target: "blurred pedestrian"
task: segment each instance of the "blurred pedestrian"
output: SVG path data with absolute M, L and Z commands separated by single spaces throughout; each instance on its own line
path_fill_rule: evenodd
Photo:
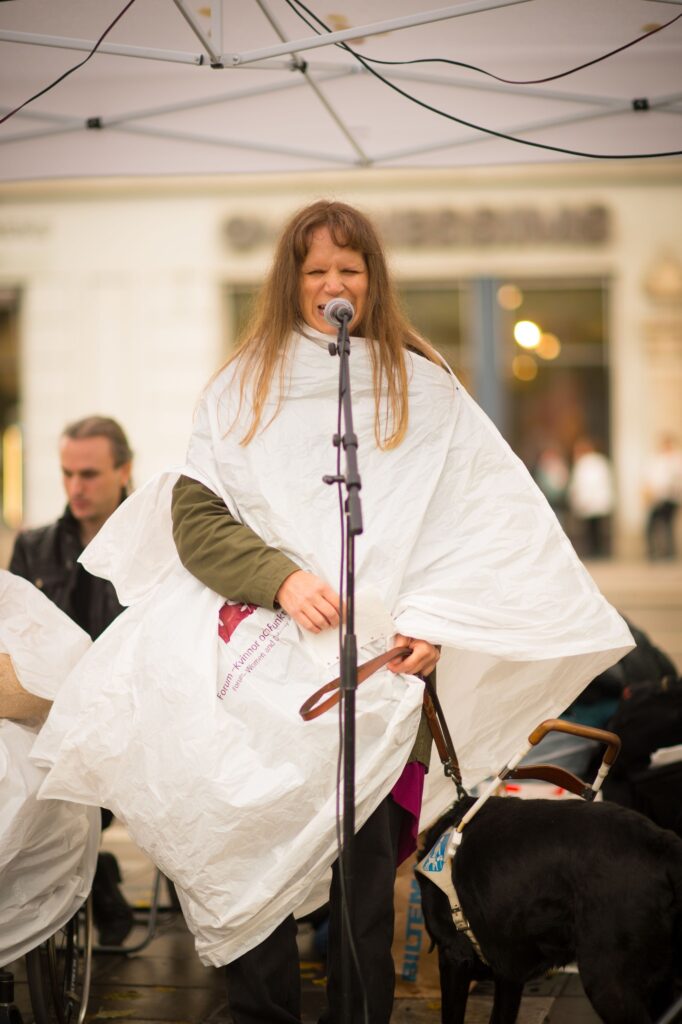
M 676 438 L 671 434 L 663 434 L 660 439 L 658 446 L 651 458 L 645 473 L 645 499 L 648 505 L 646 524 L 646 535 L 647 553 L 650 560 L 661 559 L 673 559 L 676 555 L 675 532 L 675 521 L 682 496 L 682 451 Z
M 584 557 L 599 558 L 610 555 L 610 523 L 614 502 L 614 492 L 611 465 L 606 456 L 598 450 L 594 441 L 585 435 L 576 441 L 573 451 L 573 462 L 568 489 L 569 508 L 580 527 L 580 544 Z
M 127 495 L 131 477 L 133 455 L 123 428 L 114 419 L 92 415 L 68 425 L 62 433 L 59 445 L 62 479 L 68 503 L 61 517 L 49 525 L 21 532 L 16 539 L 9 566 L 10 571 L 30 581 L 95 640 L 123 610 L 111 582 L 90 575 L 78 561 L 79 555 Z M 93 908 L 101 945 L 120 945 L 133 927 L 133 914 L 118 886 L 121 879 L 118 863 L 111 853 L 101 851 L 93 884 Z M 113 818 L 110 811 L 102 810 L 102 826 L 107 827 Z
M 541 450 L 533 468 L 533 477 L 562 524 L 564 520 L 567 507 L 567 496 L 570 473 L 568 462 L 560 446 L 554 443 L 550 443 Z

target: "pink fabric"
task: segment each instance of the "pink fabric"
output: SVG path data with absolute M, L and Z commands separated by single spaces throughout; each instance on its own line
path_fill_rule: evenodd
M 421 808 L 426 770 L 424 765 L 418 762 L 411 762 L 406 765 L 400 777 L 390 793 L 394 801 L 407 812 L 399 838 L 398 851 L 398 864 L 402 863 L 417 847 L 418 826 Z

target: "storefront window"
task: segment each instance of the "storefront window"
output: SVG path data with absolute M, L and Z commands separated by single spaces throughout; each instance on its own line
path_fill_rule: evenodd
M 400 283 L 399 288 L 401 298 L 409 318 L 421 334 L 429 340 L 444 357 L 450 366 L 468 389 L 471 385 L 471 368 L 469 355 L 470 349 L 465 345 L 466 329 L 463 315 L 467 305 L 465 291 L 460 285 L 431 283 Z
M 500 284 L 496 297 L 500 306 L 500 327 L 503 356 L 501 363 L 507 400 L 507 437 L 518 454 L 532 467 L 540 452 L 550 445 L 557 445 L 569 458 L 576 439 L 587 435 L 607 454 L 610 446 L 609 424 L 608 354 L 606 312 L 607 287 L 603 281 L 515 281 Z

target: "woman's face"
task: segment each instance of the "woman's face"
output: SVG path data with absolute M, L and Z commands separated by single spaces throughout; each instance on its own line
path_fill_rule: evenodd
M 299 301 L 304 321 L 311 328 L 330 335 L 335 335 L 338 330 L 323 319 L 324 307 L 331 299 L 344 298 L 351 302 L 356 312 L 349 325 L 350 330 L 362 321 L 368 289 L 368 274 L 365 260 L 362 254 L 348 247 L 340 247 L 335 244 L 327 227 L 323 226 L 313 232 L 310 247 L 299 273 Z

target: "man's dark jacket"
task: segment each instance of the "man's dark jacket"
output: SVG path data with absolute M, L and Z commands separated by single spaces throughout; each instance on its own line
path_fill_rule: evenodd
M 79 535 L 78 522 L 67 507 L 63 517 L 47 526 L 22 532 L 17 537 L 9 566 L 10 571 L 30 581 L 95 640 L 123 610 L 117 599 L 115 590 L 111 583 L 89 574 L 77 561 L 83 547 Z

